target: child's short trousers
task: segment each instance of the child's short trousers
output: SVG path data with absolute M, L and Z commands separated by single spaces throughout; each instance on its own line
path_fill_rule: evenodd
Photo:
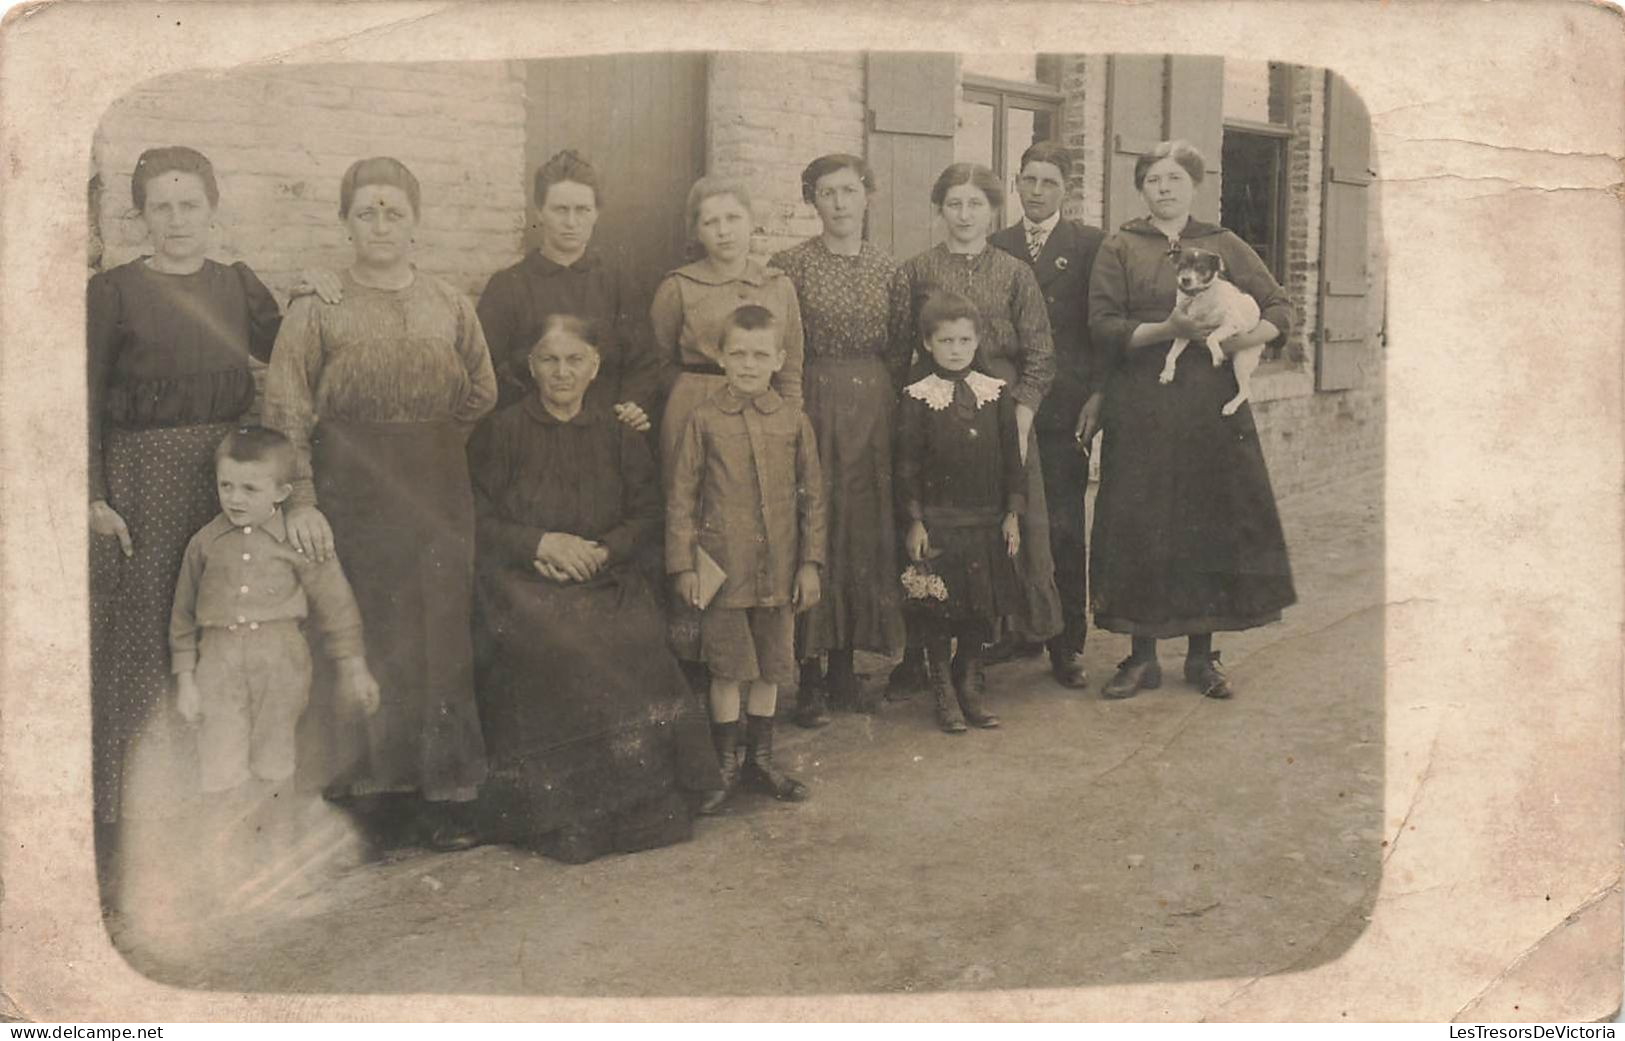
M 794 610 L 789 604 L 769 607 L 726 608 L 713 606 L 703 612 L 700 622 L 702 656 L 714 677 L 735 681 L 760 680 L 776 684 L 792 683 L 796 677 L 794 657 Z
M 205 628 L 201 638 L 195 678 L 199 691 L 202 715 L 197 738 L 202 791 L 226 791 L 253 778 L 278 782 L 292 776 L 295 768 L 295 728 L 310 696 L 311 668 L 308 645 L 297 623 L 290 620 Z

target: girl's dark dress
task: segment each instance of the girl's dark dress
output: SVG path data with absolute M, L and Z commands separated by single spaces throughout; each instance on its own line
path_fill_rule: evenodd
M 1220 409 L 1237 391 L 1231 365 L 1213 368 L 1207 351 L 1197 342 L 1180 356 L 1175 381 L 1165 385 L 1158 381 L 1169 343 L 1153 344 L 1130 352 L 1126 345 L 1138 324 L 1164 321 L 1176 302 L 1175 267 L 1169 240 L 1144 218 L 1128 222 L 1103 244 L 1093 268 L 1089 304 L 1091 336 L 1102 352 L 1106 370 L 1100 484 L 1094 515 L 1090 569 L 1091 604 L 1099 628 L 1149 638 L 1246 629 L 1272 622 L 1296 599 L 1278 513 L 1249 403 L 1225 417 Z M 1220 253 L 1234 284 L 1258 301 L 1265 319 L 1287 334 L 1294 317 L 1289 299 L 1253 251 L 1236 236 L 1220 227 L 1190 220 L 1178 242 Z
M 934 291 L 946 290 L 966 296 L 977 306 L 980 316 L 976 366 L 1007 383 L 1005 395 L 1038 411 L 1055 375 L 1054 349 L 1045 299 L 1030 265 L 989 244 L 975 255 L 953 253 L 941 243 L 901 264 L 898 275 L 910 304 L 902 334 L 911 352 L 922 342 L 916 319 L 923 304 Z M 1030 432 L 1023 490 L 1028 509 L 1021 519 L 1021 545 L 1018 562 L 1023 601 L 1005 617 L 1009 630 L 1024 641 L 1043 642 L 1060 632 L 1063 622 L 1060 596 L 1055 583 L 1042 469 L 1035 432 Z
M 932 364 L 931 374 L 905 388 L 899 406 L 895 480 L 900 524 L 905 532 L 915 519 L 924 521 L 933 557 L 928 562 L 929 571 L 943 580 L 946 598 L 912 595 L 904 608 L 918 617 L 956 622 L 989 622 L 1018 610 L 1024 596 L 1015 562 L 1008 554 L 1000 527 L 1006 512 L 1024 513 L 1026 476 L 1020 456 L 1014 400 L 1003 382 L 971 369 L 950 372 Z
M 528 844 L 567 825 L 590 829 L 606 848 L 628 851 L 686 839 L 692 833 L 687 802 L 681 793 L 722 787 L 706 721 L 665 641 L 665 624 L 639 563 L 652 561 L 664 525 L 659 479 L 644 438 L 619 424 L 608 411 L 588 407 L 568 422 L 559 421 L 533 396 L 497 413 L 476 432 L 469 449 L 477 518 L 476 638 L 480 713 L 491 770 L 480 796 L 482 828 L 492 840 Z M 538 543 L 545 532 L 566 532 L 604 545 L 609 563 L 587 583 L 559 583 L 543 577 L 532 567 Z
M 116 537 L 90 536 L 92 693 L 96 819 L 109 823 L 120 818 L 127 756 L 136 737 L 144 732 L 156 745 L 152 758 L 183 770 L 186 729 L 176 713 L 164 709 L 172 689 L 168 639 L 169 617 L 182 555 L 191 536 L 219 513 L 213 454 L 222 437 L 252 408 L 256 391 L 250 358 L 267 361 L 281 321 L 274 297 L 245 265 L 206 261 L 199 272 L 181 275 L 152 270 L 143 257 L 92 277 L 87 291 L 89 500 L 105 499 L 128 525 L 135 555 L 125 558 Z M 185 788 L 190 782 L 177 777 L 172 784 Z

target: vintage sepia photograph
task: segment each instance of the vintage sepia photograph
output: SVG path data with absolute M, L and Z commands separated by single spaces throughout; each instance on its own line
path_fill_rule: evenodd
M 732 1021 L 1581 1022 L 1613 1015 L 1622 985 L 1621 699 L 1624 268 L 1625 45 L 1617 14 L 1587 3 L 1016 0 L 995 4 L 492 0 L 467 4 L 90 0 L 20 4 L 0 24 L 0 881 L 0 1019 L 59 1023 Z
M 1370 118 L 1335 69 L 1208 55 L 713 51 L 614 54 L 501 62 L 295 64 L 154 78 L 112 104 L 90 144 L 89 410 L 92 697 L 98 879 L 110 938 L 133 967 L 160 983 L 227 990 L 497 992 L 590 995 L 883 993 L 1179 980 L 1334 959 L 1360 931 L 1381 871 L 1384 264 Z

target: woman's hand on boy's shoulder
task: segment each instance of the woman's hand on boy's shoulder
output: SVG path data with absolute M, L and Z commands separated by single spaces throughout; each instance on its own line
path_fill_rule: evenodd
M 298 551 L 317 563 L 324 563 L 334 553 L 334 540 L 331 528 L 325 516 L 315 506 L 301 506 L 288 510 L 285 521 L 288 538 Z

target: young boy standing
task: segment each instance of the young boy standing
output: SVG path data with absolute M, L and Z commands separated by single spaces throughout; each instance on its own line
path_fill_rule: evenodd
M 197 723 L 201 789 L 207 793 L 227 792 L 253 780 L 280 782 L 292 776 L 295 763 L 295 727 L 310 695 L 311 666 L 301 622 L 314 610 L 329 656 L 336 660 L 341 696 L 367 712 L 377 707 L 378 688 L 365 663 L 360 616 L 350 587 L 335 557 L 320 564 L 304 556 L 288 541 L 281 505 L 291 493 L 295 458 L 292 443 L 275 431 L 251 426 L 231 432 L 216 451 L 217 487 L 223 511 L 191 539 L 184 554 L 171 615 L 170 638 L 172 669 L 176 677 L 178 711 L 188 722 Z
M 806 416 L 772 389 L 769 381 L 787 361 L 773 313 L 762 306 L 745 305 L 732 312 L 721 346 L 721 363 L 727 382 L 692 413 L 673 462 L 667 510 L 666 564 L 680 601 L 701 608 L 700 548 L 715 560 L 726 577 L 703 610 L 700 624 L 701 652 L 711 674 L 710 699 L 713 733 L 726 784 L 718 805 L 737 783 L 785 801 L 806 799 L 806 785 L 776 770 L 771 756 L 778 685 L 795 680 L 794 615 L 818 604 L 825 549 L 825 507 L 814 433 Z M 743 769 L 736 764 L 737 723 L 743 700 L 746 714 L 746 755 Z

